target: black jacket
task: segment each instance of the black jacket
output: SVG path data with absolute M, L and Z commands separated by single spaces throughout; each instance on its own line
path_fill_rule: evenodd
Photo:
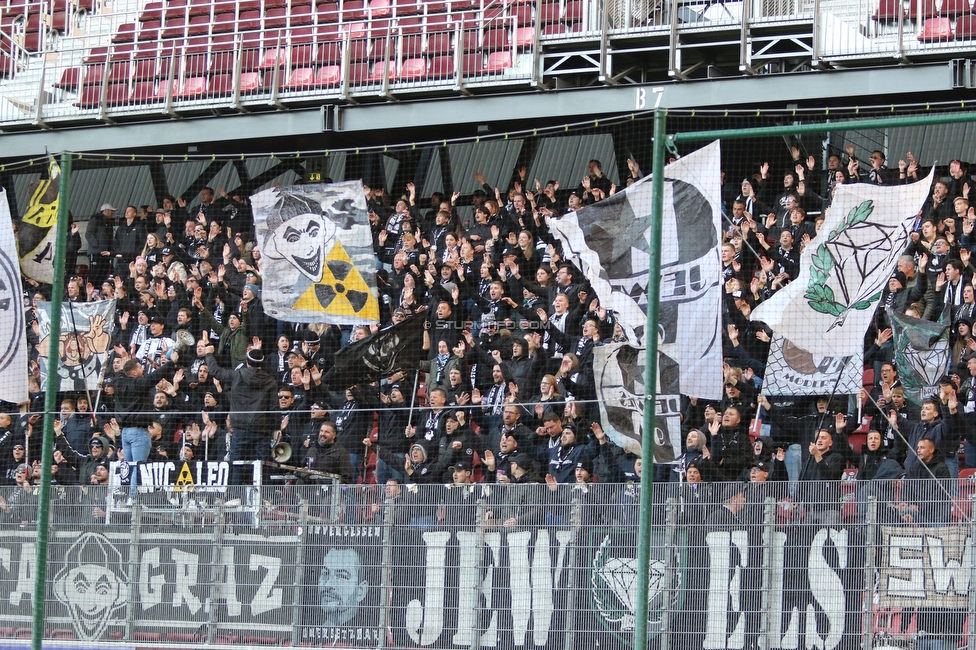
M 149 413 L 152 409 L 152 401 L 150 397 L 155 386 L 162 379 L 172 380 L 177 368 L 172 362 L 167 362 L 155 370 L 145 373 L 142 377 L 136 378 L 129 377 L 124 374 L 119 374 L 115 381 L 115 403 L 117 413 L 116 418 L 121 428 L 132 427 L 146 428 L 154 418 Z M 212 374 L 214 366 L 210 366 Z
M 207 354 L 207 363 L 212 376 L 230 388 L 230 425 L 237 429 L 270 433 L 276 427 L 278 414 L 277 401 L 277 381 L 264 370 L 245 365 L 233 370 L 220 368 L 214 356 Z

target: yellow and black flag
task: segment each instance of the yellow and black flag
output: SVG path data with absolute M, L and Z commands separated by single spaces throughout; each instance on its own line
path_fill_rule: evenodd
M 40 283 L 53 284 L 53 264 L 55 249 L 55 240 L 59 203 L 60 168 L 55 159 L 51 157 L 46 172 L 36 181 L 29 186 L 30 200 L 18 228 L 17 239 L 22 273 Z

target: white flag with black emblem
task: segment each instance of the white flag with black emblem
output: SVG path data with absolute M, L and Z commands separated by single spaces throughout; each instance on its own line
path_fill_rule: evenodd
M 720 177 L 720 146 L 718 140 L 665 167 L 661 260 L 662 271 L 659 328 L 659 352 L 675 362 L 680 370 L 675 388 L 683 394 L 709 399 L 722 398 L 721 299 L 719 244 L 721 237 Z M 630 341 L 644 343 L 645 336 L 650 240 L 652 184 L 646 179 L 578 212 L 549 220 L 550 227 L 563 246 L 564 256 L 579 265 L 605 308 L 615 312 Z

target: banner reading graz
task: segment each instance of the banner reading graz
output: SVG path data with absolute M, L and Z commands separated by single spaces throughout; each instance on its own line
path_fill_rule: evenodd
M 212 532 L 198 533 L 144 525 L 137 546 L 132 547 L 130 527 L 104 526 L 98 530 L 59 530 L 52 536 L 48 568 L 47 623 L 50 627 L 71 630 L 78 639 L 86 641 L 115 638 L 124 632 L 126 604 L 131 600 L 134 620 L 132 631 L 153 634 L 193 634 L 213 620 L 219 636 L 291 637 L 299 538 L 291 535 L 226 534 L 217 546 Z M 35 531 L 6 532 L 0 544 L 0 615 L 8 624 L 30 625 L 33 608 L 32 599 L 35 568 Z

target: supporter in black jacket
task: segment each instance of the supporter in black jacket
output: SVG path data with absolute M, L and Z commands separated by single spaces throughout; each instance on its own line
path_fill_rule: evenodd
M 721 419 L 716 418 L 710 426 L 711 441 L 708 447 L 714 471 L 713 480 L 734 480 L 751 464 L 753 454 L 749 439 L 747 428 L 743 422 L 739 410 L 735 407 L 729 407 L 723 413 Z
M 121 374 L 115 379 L 115 403 L 118 423 L 122 429 L 122 441 L 125 459 L 130 462 L 146 461 L 151 449 L 151 442 L 147 428 L 151 421 L 152 400 L 150 396 L 158 382 L 163 379 L 171 382 L 177 369 L 174 361 L 168 361 L 152 372 L 146 373 L 140 361 L 136 359 L 130 359 L 125 362 Z
M 350 463 L 350 454 L 342 445 L 337 442 L 337 427 L 333 422 L 325 421 L 321 424 L 315 443 L 311 444 L 307 452 L 306 459 L 311 459 L 311 463 L 306 460 L 306 465 L 311 469 L 322 472 L 339 475 L 341 483 L 349 484 L 354 482 L 353 468 Z
M 265 358 L 259 349 L 248 350 L 244 365 L 232 370 L 220 367 L 213 355 L 211 346 L 206 360 L 212 374 L 230 395 L 230 424 L 233 429 L 231 440 L 230 460 L 268 460 L 271 452 L 271 434 L 276 424 L 275 420 L 277 385 L 276 380 L 261 368 Z M 230 481 L 239 486 L 242 477 L 239 465 L 232 465 Z

